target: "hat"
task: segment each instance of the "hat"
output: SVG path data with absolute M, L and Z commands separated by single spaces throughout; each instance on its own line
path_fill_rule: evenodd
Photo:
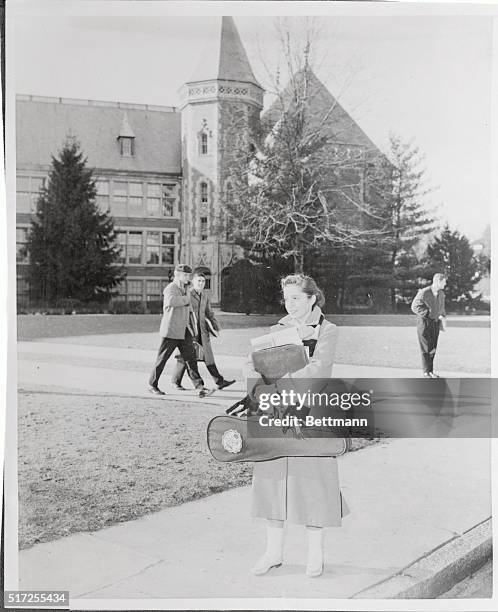
M 177 264 L 175 267 L 175 272 L 181 272 L 188 273 L 192 273 L 192 268 L 186 264 Z

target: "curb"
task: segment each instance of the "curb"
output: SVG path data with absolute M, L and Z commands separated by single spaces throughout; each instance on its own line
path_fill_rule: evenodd
M 492 554 L 492 530 L 491 517 L 434 550 L 397 574 L 373 586 L 358 592 L 351 598 L 358 599 L 433 599 L 446 592 L 463 579 L 481 567 Z

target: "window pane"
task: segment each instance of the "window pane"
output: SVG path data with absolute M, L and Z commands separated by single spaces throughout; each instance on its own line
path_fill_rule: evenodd
M 148 231 L 147 234 L 147 244 L 152 246 L 153 245 L 159 245 L 159 232 L 152 231 Z
M 163 245 L 162 250 L 162 264 L 164 265 L 173 264 L 174 262 L 174 248 L 172 247 L 164 247 Z
M 103 195 L 98 195 L 97 198 L 97 204 L 99 208 L 102 212 L 108 212 L 109 210 L 109 196 Z
M 142 294 L 142 280 L 128 280 L 127 283 L 128 290 L 128 294 L 132 293 L 135 294 Z
M 27 192 L 31 191 L 30 190 L 29 180 L 29 176 L 17 176 L 16 185 L 16 191 Z
M 158 198 L 147 198 L 147 210 L 148 216 L 157 217 L 161 216 L 160 215 L 160 199 Z
M 132 196 L 142 197 L 142 183 L 138 182 L 130 182 L 129 185 L 129 195 Z
M 121 181 L 114 181 L 113 186 L 113 192 L 115 196 L 127 196 L 127 182 Z
M 162 244 L 165 245 L 174 245 L 175 241 L 175 234 L 173 233 L 167 232 L 163 232 L 162 235 Z
M 27 228 L 16 228 L 16 243 L 22 243 L 26 241 L 27 237 Z
M 160 280 L 147 280 L 147 294 L 161 294 L 161 288 L 162 284 Z
M 126 137 L 122 137 L 120 138 L 121 142 L 121 155 L 125 156 L 129 156 L 133 155 L 133 139 L 131 138 Z
M 129 232 L 128 239 L 128 263 L 133 264 L 140 264 L 142 261 L 142 232 Z
M 131 245 L 141 245 L 142 243 L 142 232 L 129 232 L 128 240 L 128 244 Z
M 208 188 L 207 183 L 204 183 L 204 182 L 200 184 L 201 202 L 203 203 L 207 203 L 208 201 Z
M 127 237 L 126 232 L 118 232 L 117 235 L 117 242 L 120 247 L 121 251 L 120 257 L 119 258 L 119 262 L 122 263 L 126 263 L 126 239 Z M 120 288 L 120 292 L 124 292 L 124 288 Z
M 27 213 L 31 212 L 31 198 L 29 193 L 16 193 L 16 200 L 17 212 L 23 212 Z
M 130 197 L 129 200 L 129 215 L 142 215 L 142 203 L 143 201 L 141 197 Z
M 39 198 L 41 196 L 37 193 L 32 193 L 30 196 L 30 207 L 31 212 L 36 212 Z
M 174 212 L 174 206 L 175 200 L 172 198 L 163 198 L 162 205 L 162 216 L 168 217 L 169 216 L 173 216 Z
M 161 193 L 161 185 L 157 183 L 148 183 L 147 186 L 147 195 L 150 197 L 160 197 Z
M 100 195 L 109 195 L 109 181 L 107 180 L 98 180 L 96 183 L 97 194 Z
M 159 246 L 149 246 L 147 248 L 146 255 L 147 259 L 145 263 L 154 265 L 159 263 Z
M 120 196 L 114 196 L 111 209 L 113 214 L 116 216 L 127 216 L 127 198 Z
M 45 177 L 31 177 L 31 193 L 35 193 L 39 192 L 42 188 L 45 181 Z

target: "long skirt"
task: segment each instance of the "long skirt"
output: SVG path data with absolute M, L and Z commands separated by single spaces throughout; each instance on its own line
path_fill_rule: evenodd
M 317 527 L 340 526 L 342 517 L 346 516 L 349 511 L 340 491 L 337 459 L 332 457 L 288 457 L 254 463 L 252 487 L 252 517 L 279 520 L 286 520 L 293 523 Z

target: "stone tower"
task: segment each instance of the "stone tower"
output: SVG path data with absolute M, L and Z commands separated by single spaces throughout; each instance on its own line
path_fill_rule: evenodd
M 230 187 L 227 180 L 226 162 L 231 147 L 236 146 L 237 136 L 234 131 L 238 121 L 245 126 L 257 126 L 263 105 L 263 89 L 256 80 L 232 17 L 219 17 L 216 26 L 216 32 L 190 80 L 181 88 L 183 198 L 182 221 L 181 259 L 194 267 L 203 267 L 210 278 L 210 287 L 213 304 L 219 304 L 221 296 L 221 278 L 223 269 L 230 265 L 240 254 L 238 248 L 227 240 L 223 224 L 223 202 L 229 195 Z

